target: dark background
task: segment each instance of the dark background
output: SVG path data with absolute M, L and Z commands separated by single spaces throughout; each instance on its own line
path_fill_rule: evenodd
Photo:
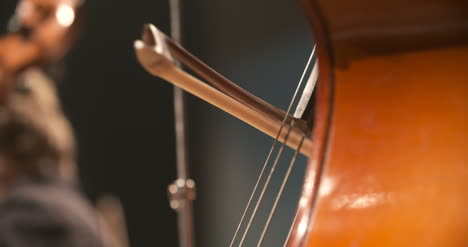
M 140 67 L 133 53 L 133 41 L 140 37 L 143 23 L 152 23 L 169 34 L 169 7 L 167 1 L 158 0 L 146 1 L 89 0 L 84 4 L 85 22 L 78 42 L 65 60 L 66 74 L 59 86 L 64 109 L 74 126 L 79 145 L 79 169 L 84 190 L 93 200 L 105 194 L 112 194 L 120 198 L 125 209 L 131 246 L 177 246 L 176 215 L 168 206 L 166 186 L 176 178 L 172 100 L 172 87 L 167 83 L 151 76 Z M 289 0 L 239 0 L 233 1 L 200 0 L 184 2 L 184 45 L 193 53 L 220 72 L 246 89 L 285 110 L 311 49 L 311 41 L 306 19 L 297 2 Z M 191 172 L 198 185 L 198 197 L 195 205 L 197 246 L 210 247 L 227 246 L 234 231 L 272 140 L 256 130 L 199 100 L 189 96 L 188 113 Z M 274 220 L 265 246 L 281 246 L 294 213 L 300 188 L 305 161 L 302 157 L 278 210 L 278 219 Z M 16 1 L 0 0 L 1 29 L 4 30 L 6 17 L 11 16 Z M 274 177 L 274 183 L 279 184 L 279 178 Z M 266 197 L 271 202 L 272 193 Z

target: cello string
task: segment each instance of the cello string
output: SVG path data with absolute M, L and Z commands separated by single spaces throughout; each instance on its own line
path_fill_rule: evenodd
M 296 221 L 297 221 L 298 213 L 299 215 L 299 210 L 296 210 L 296 213 L 293 220 L 290 228 L 289 227 L 289 231 L 285 241 L 283 247 L 286 247 L 289 237 L 290 238 L 292 231 L 293 227 L 292 226 L 294 226 Z
M 257 247 L 260 247 L 263 241 L 271 221 L 280 199 L 282 195 L 286 184 L 290 176 L 290 174 L 296 162 L 300 149 L 302 146 L 305 136 L 306 135 L 303 135 L 300 142 L 288 167 L 288 169 L 285 176 L 283 180 L 279 191 L 276 197 L 272 208 L 268 216 L 267 222 L 266 223 L 262 231 Z
M 264 185 L 257 201 L 253 210 L 251 217 L 250 217 L 241 239 L 238 246 L 241 247 L 243 244 L 247 235 L 261 203 L 272 176 L 278 164 L 283 152 L 287 142 L 290 133 L 294 126 L 295 122 L 293 120 L 291 125 L 290 125 L 284 141 L 281 146 L 277 154 Z
M 264 163 L 253 190 L 252 191 L 250 197 L 241 217 L 241 219 L 237 227 L 234 235 L 230 243 L 229 247 L 232 247 L 236 239 L 243 222 L 252 202 L 254 195 L 255 195 L 262 177 L 271 158 L 274 150 L 278 141 L 280 135 L 287 120 L 287 117 L 291 110 L 295 99 L 302 84 L 315 52 L 315 46 L 314 46 L 308 59 L 307 63 L 299 81 L 298 85 L 293 96 L 281 125 L 277 135 L 270 149 L 267 157 Z
M 250 197 L 242 215 L 240 222 L 238 225 L 234 235 L 229 246 L 230 247 L 232 247 L 239 232 L 241 226 L 244 220 L 248 210 L 250 207 L 252 201 L 262 177 L 265 171 L 271 157 L 273 153 L 273 151 L 278 141 L 279 135 L 278 133 L 278 135 L 273 142 L 272 146 L 269 151 L 268 155 L 258 178 L 255 185 L 253 190 L 251 193 Z
M 296 121 L 292 121 L 288 132 L 282 145 L 276 156 L 275 160 L 271 168 L 262 190 L 258 198 L 255 206 L 239 243 L 239 247 L 241 247 L 245 240 L 254 219 L 257 213 L 259 207 L 262 201 L 267 188 L 268 188 L 271 178 L 275 170 L 280 159 L 287 142 L 290 132 L 294 126 L 295 122 Z M 295 92 L 290 102 L 287 112 L 288 115 L 294 103 L 297 96 L 299 90 L 307 72 L 311 61 L 315 51 L 315 46 L 314 46 L 306 66 L 303 72 Z M 286 123 L 286 116 L 279 131 L 278 137 L 283 127 Z

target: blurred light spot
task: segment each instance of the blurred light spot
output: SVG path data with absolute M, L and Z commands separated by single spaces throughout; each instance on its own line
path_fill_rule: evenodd
M 302 217 L 300 222 L 298 226 L 298 230 L 297 234 L 300 236 L 302 236 L 306 233 L 308 224 L 307 224 L 308 222 L 307 217 Z
M 332 203 L 332 208 L 335 210 L 339 210 L 344 208 L 353 209 L 360 209 L 372 207 L 379 205 L 391 200 L 391 194 L 379 193 L 371 193 L 367 194 L 356 194 L 344 195 L 335 199 Z
M 171 200 L 170 203 L 170 207 L 173 209 L 177 209 L 181 206 L 180 205 L 179 201 L 175 200 Z
M 68 5 L 64 4 L 60 4 L 57 9 L 56 16 L 58 22 L 61 26 L 65 27 L 69 27 L 74 21 L 75 17 L 75 13 L 72 7 Z
M 336 181 L 333 179 L 329 177 L 326 177 L 321 181 L 319 194 L 322 196 L 326 196 L 330 194 L 333 190 L 335 187 Z
M 177 193 L 177 189 L 178 190 L 176 186 L 174 185 L 170 185 L 168 189 L 171 194 L 173 194 Z
M 181 188 L 185 186 L 185 180 L 183 179 L 177 179 L 176 182 L 177 186 Z
M 371 207 L 376 205 L 380 202 L 384 195 L 375 193 L 376 194 L 370 194 L 359 197 L 354 200 L 349 206 L 349 208 L 366 208 Z
M 31 2 L 27 1 L 22 1 L 18 6 L 16 11 L 21 19 L 22 19 L 30 15 L 34 9 L 34 8 Z

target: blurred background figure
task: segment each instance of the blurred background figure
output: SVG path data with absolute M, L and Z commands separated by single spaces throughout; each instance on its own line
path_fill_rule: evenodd
M 23 0 L 18 2 L 13 16 L 8 23 L 8 30 L 0 39 L 0 246 L 10 247 L 33 246 L 104 246 L 124 247 L 126 243 L 123 237 L 113 235 L 116 224 L 109 228 L 107 222 L 101 221 L 114 212 L 121 213 L 116 202 L 106 200 L 100 204 L 106 209 L 108 213 L 99 215 L 78 190 L 75 156 L 75 142 L 70 125 L 63 113 L 55 89 L 55 85 L 42 69 L 50 70 L 54 68 L 56 62 L 68 51 L 74 39 L 77 25 L 76 16 L 79 2 L 75 1 L 43 1 Z

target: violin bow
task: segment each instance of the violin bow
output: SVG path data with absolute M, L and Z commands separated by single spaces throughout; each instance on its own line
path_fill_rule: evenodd
M 290 115 L 262 100 L 250 94 L 209 67 L 174 42 L 153 25 L 149 24 L 144 27 L 142 40 L 135 41 L 134 46 L 137 58 L 142 66 L 151 74 L 162 78 L 180 88 L 200 98 L 234 116 L 272 137 L 294 149 L 302 145 L 300 152 L 309 157 L 312 150 L 312 142 L 309 137 L 310 127 L 304 119 L 299 118 L 301 114 Z M 176 59 L 213 85 L 211 86 L 183 71 L 176 66 Z M 303 100 L 309 101 L 314 86 L 306 86 L 309 92 L 303 92 Z M 298 105 L 301 109 L 305 109 L 305 104 L 301 101 Z M 294 120 L 294 124 L 290 124 L 289 120 Z M 308 82 L 315 84 L 313 79 Z M 307 137 L 302 142 L 303 136 Z

